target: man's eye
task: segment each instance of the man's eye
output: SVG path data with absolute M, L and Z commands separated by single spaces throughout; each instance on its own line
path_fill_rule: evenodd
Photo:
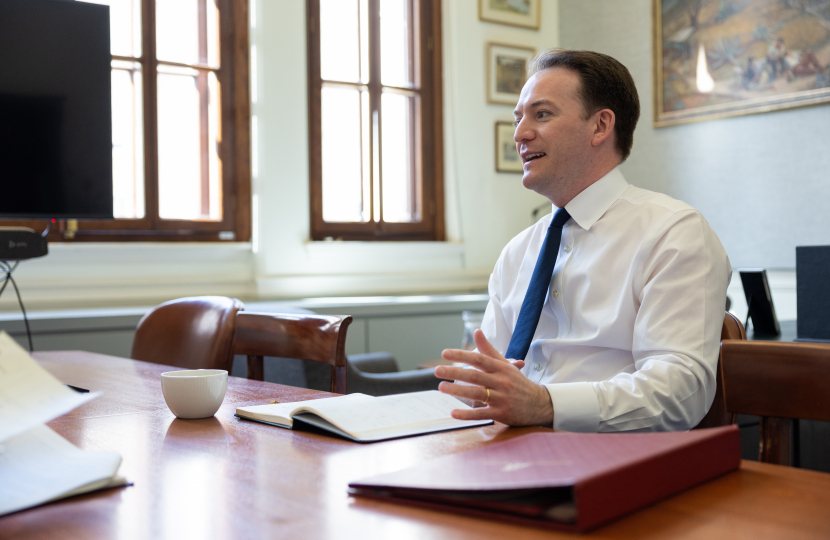
M 518 127 L 520 121 L 519 119 L 515 119 L 512 124 L 514 128 L 514 129 Z
M 537 118 L 542 118 L 548 116 L 549 116 L 552 114 L 548 111 L 538 111 L 537 114 Z

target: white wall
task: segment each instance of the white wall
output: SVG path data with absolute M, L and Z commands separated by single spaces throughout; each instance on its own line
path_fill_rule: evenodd
M 152 305 L 177 296 L 208 294 L 236 296 L 245 300 L 357 295 L 481 291 L 504 244 L 530 223 L 530 211 L 545 200 L 521 187 L 520 175 L 494 173 L 494 121 L 512 119 L 512 107 L 485 104 L 486 42 L 491 41 L 544 48 L 558 45 L 558 0 L 543 0 L 541 30 L 535 31 L 478 21 L 477 0 L 443 0 L 445 139 L 445 174 L 447 242 L 309 242 L 309 224 L 305 4 L 302 0 L 251 0 L 253 61 L 252 111 L 255 116 L 254 241 L 250 243 L 194 244 L 52 244 L 47 258 L 23 262 L 15 274 L 29 309 L 48 309 L 93 306 Z M 16 300 L 10 288 L 0 299 L 0 311 L 17 311 Z

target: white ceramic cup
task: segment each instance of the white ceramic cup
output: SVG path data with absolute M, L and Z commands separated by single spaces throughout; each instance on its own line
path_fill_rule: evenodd
M 212 417 L 218 410 L 222 403 L 226 392 L 228 376 L 228 372 L 224 370 L 215 370 L 201 369 L 199 370 L 186 370 L 166 372 L 161 374 L 161 384 L 164 397 L 169 408 L 178 418 L 191 419 Z

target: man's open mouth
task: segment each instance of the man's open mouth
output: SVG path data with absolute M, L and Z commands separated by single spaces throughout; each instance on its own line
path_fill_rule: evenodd
M 541 152 L 537 153 L 531 153 L 524 156 L 524 160 L 525 162 L 529 162 L 535 159 L 537 159 L 546 155 L 545 153 Z

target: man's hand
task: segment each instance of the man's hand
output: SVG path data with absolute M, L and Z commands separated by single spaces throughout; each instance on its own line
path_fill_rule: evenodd
M 445 360 L 467 364 L 477 369 L 466 369 L 455 367 L 443 366 L 436 368 L 435 375 L 440 378 L 454 380 L 456 383 L 442 382 L 439 386 L 440 391 L 462 399 L 478 402 L 487 401 L 486 406 L 470 410 L 453 410 L 452 415 L 455 419 L 468 420 L 491 419 L 513 426 L 536 425 L 553 426 L 553 408 L 549 392 L 546 388 L 527 379 L 519 370 L 524 365 L 523 361 L 512 362 L 504 358 L 487 340 L 481 330 L 475 330 L 474 337 L 478 352 L 449 349 L 443 351 L 442 356 Z M 489 389 L 489 399 L 487 399 L 487 389 Z

